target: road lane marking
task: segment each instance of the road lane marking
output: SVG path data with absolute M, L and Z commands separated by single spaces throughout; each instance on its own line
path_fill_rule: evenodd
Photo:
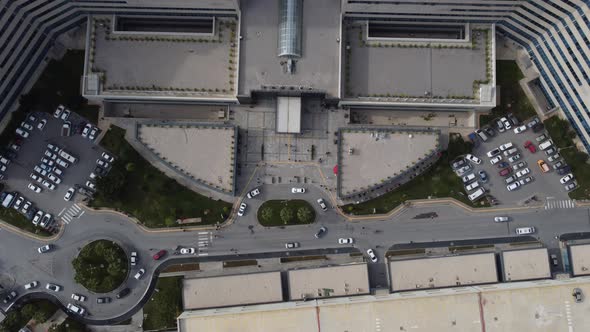
M 59 212 L 58 217 L 62 215 L 61 214 L 66 210 L 66 207 L 65 207 Z
M 199 253 L 198 256 L 207 256 L 210 254 L 206 253 Z
M 82 213 L 77 217 L 79 218 L 83 216 L 85 212 L 86 211 L 82 211 Z

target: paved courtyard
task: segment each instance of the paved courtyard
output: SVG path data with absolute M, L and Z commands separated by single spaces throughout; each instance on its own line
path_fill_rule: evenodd
M 138 125 L 139 140 L 155 154 L 176 169 L 196 180 L 212 187 L 218 187 L 224 191 L 233 192 L 235 137 L 234 127 L 228 126 L 210 126 L 199 124 L 193 124 L 188 123 L 164 124 L 153 123 Z
M 340 167 L 338 171 L 341 183 L 341 192 L 345 195 L 363 190 L 386 181 L 404 172 L 432 154 L 439 145 L 439 137 L 438 132 L 393 130 L 358 130 L 346 129 L 341 131 Z

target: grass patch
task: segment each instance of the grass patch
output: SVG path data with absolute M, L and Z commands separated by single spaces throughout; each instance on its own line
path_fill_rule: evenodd
M 197 271 L 200 269 L 200 265 L 197 263 L 190 263 L 186 264 L 177 264 L 169 266 L 161 272 L 164 273 L 180 272 L 191 271 Z
M 61 324 L 57 325 L 55 325 L 55 324 L 50 327 L 49 332 L 83 332 L 88 331 L 88 330 L 85 325 L 73 319 L 68 317 Z
M 97 240 L 86 245 L 72 262 L 75 272 L 75 281 L 91 291 L 98 293 L 104 293 L 112 291 L 121 285 L 126 278 L 128 273 L 128 263 L 126 255 L 122 248 L 116 243 L 106 240 Z
M 182 312 L 182 277 L 166 277 L 158 279 L 154 293 L 143 309 L 144 314 L 143 327 L 144 330 L 170 329 L 176 328 L 177 323 L 176 319 Z
M 470 206 L 474 206 L 465 193 L 463 184 L 461 180 L 453 171 L 450 166 L 450 162 L 458 156 L 472 151 L 472 142 L 465 142 L 461 136 L 457 134 L 451 134 L 448 150 L 444 151 L 438 161 L 430 168 L 418 176 L 394 190 L 376 198 L 357 204 L 349 204 L 342 207 L 346 213 L 357 215 L 378 214 L 387 213 L 408 200 L 421 199 L 425 199 L 430 196 L 435 197 L 452 197 Z M 486 207 L 488 203 L 478 203 Z
M 117 158 L 107 176 L 97 181 L 97 192 L 90 204 L 93 207 L 105 207 L 115 209 L 137 217 L 146 227 L 177 227 L 176 219 L 201 218 L 200 224 L 212 224 L 224 221 L 229 214 L 232 204 L 219 200 L 215 200 L 191 191 L 166 175 L 146 161 L 124 138 L 125 130 L 112 125 L 101 142 L 102 146 L 113 153 Z
M 316 214 L 314 209 L 307 201 L 301 200 L 270 200 L 263 203 L 257 211 L 257 217 L 260 224 L 264 226 L 281 226 L 288 225 L 309 224 L 314 222 Z
M 488 248 L 492 248 L 496 247 L 492 244 L 487 244 L 483 245 L 476 245 L 456 246 L 452 246 L 448 247 L 449 251 L 466 251 L 480 249 Z
M 12 208 L 8 208 L 0 207 L 0 219 L 12 225 L 21 229 L 40 236 L 47 237 L 52 234 L 46 230 L 39 227 L 33 225 L 31 221 L 21 214 Z
M 0 325 L 0 332 L 9 332 L 18 331 L 28 323 L 32 319 L 39 323 L 43 323 L 53 315 L 58 309 L 54 304 L 46 300 L 38 300 L 26 304 L 17 310 L 11 310 L 7 315 Z
M 236 260 L 232 261 L 224 261 L 223 263 L 223 267 L 226 268 L 236 267 L 251 266 L 255 266 L 258 264 L 257 260 Z
M 324 255 L 316 255 L 312 256 L 303 256 L 285 257 L 281 258 L 280 261 L 282 263 L 298 262 L 303 261 L 322 260 L 327 260 L 327 257 Z
M 576 180 L 578 184 L 578 188 L 569 193 L 570 198 L 579 200 L 590 199 L 590 165 L 587 163 L 588 155 L 578 150 L 573 141 L 575 134 L 571 128 L 569 122 L 555 116 L 544 121 L 544 125 L 555 145 L 560 148 L 559 153 L 571 168 Z
M 415 249 L 408 249 L 391 251 L 387 251 L 386 256 L 385 254 L 386 257 L 397 256 L 413 255 L 418 254 L 423 254 L 425 253 L 425 249 L 423 248 L 419 248 Z
M 515 61 L 511 60 L 497 60 L 496 65 L 497 83 L 500 87 L 500 104 L 493 109 L 490 114 L 480 115 L 480 127 L 488 124 L 495 118 L 502 116 L 508 113 L 513 113 L 519 120 L 523 121 L 536 115 L 536 113 L 525 93 L 520 86 L 519 82 L 524 76 Z

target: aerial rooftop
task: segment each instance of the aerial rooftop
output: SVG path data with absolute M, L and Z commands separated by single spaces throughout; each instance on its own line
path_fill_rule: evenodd
M 367 264 L 356 264 L 316 268 L 293 270 L 288 271 L 290 300 L 302 299 L 323 298 L 327 297 L 369 294 L 369 284 Z
M 569 246 L 570 255 L 572 266 L 572 272 L 574 276 L 590 275 L 590 244 L 581 244 L 579 245 L 573 245 Z
M 502 252 L 502 264 L 505 281 L 512 281 L 538 279 L 549 278 L 551 277 L 551 273 L 549 265 L 549 260 L 547 248 L 538 248 L 536 249 L 515 250 Z

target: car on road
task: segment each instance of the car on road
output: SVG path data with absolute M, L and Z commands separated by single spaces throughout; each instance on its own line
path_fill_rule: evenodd
M 129 294 L 130 294 L 131 290 L 129 288 L 125 288 L 122 290 L 118 293 L 117 292 L 116 298 L 119 299 L 123 298 Z
M 519 184 L 522 186 L 527 184 L 533 181 L 534 179 L 534 177 L 530 176 L 524 178 L 519 180 Z
M 83 316 L 85 313 L 85 309 L 80 306 L 74 305 L 75 304 L 68 303 L 66 307 L 70 311 L 81 316 Z
M 3 303 L 6 304 L 7 304 L 13 301 L 18 295 L 19 294 L 15 291 L 13 291 L 7 295 L 3 300 Z
M 524 147 L 530 151 L 531 153 L 535 153 L 536 152 L 536 148 L 534 144 L 530 141 L 527 141 L 524 143 Z
M 154 253 L 153 258 L 154 260 L 158 260 L 160 259 L 167 254 L 167 251 L 165 250 L 162 250 L 158 251 L 155 255 Z
M 524 176 L 528 174 L 530 174 L 530 170 L 529 168 L 526 168 L 522 169 L 516 173 L 516 176 L 519 178 Z
M 512 168 L 515 172 L 516 171 L 522 168 L 527 166 L 527 163 L 524 161 L 522 161 L 517 163 L 513 165 L 512 164 Z
M 512 171 L 513 170 L 509 168 L 505 168 L 501 170 L 500 169 L 499 174 L 501 176 L 508 176 Z
M 323 211 L 326 211 L 327 210 L 327 206 L 322 198 L 319 198 L 317 201 L 317 202 L 320 206 Z
M 514 182 L 507 186 L 507 190 L 509 191 L 513 191 L 519 188 L 520 187 L 520 183 L 518 182 Z
M 247 204 L 242 202 L 239 207 L 238 212 L 237 211 L 238 216 L 243 216 L 247 207 Z
M 487 156 L 490 158 L 491 158 L 501 153 L 500 149 L 496 148 L 496 149 L 491 150 L 487 152 Z
M 143 276 L 145 273 L 145 268 L 144 270 L 143 268 L 139 270 L 134 276 L 134 277 L 136 280 L 140 280 Z
M 517 235 L 522 235 L 531 234 L 535 233 L 536 230 L 534 226 L 533 228 L 532 226 L 530 227 L 522 227 L 516 228 L 515 232 L 516 232 Z
M 76 301 L 83 302 L 87 300 L 86 296 L 75 293 L 72 293 L 71 298 L 72 299 Z
M 107 153 L 105 152 L 104 151 L 101 155 L 101 157 L 105 160 L 110 163 L 114 162 L 115 158 Z
M 574 288 L 572 295 L 573 296 L 576 303 L 580 303 L 583 302 L 584 298 L 582 290 L 579 288 Z
M 298 193 L 305 193 L 305 188 L 295 188 L 295 187 L 291 189 L 291 192 L 295 194 Z
M 527 130 L 529 128 L 525 125 L 524 125 L 517 127 L 513 130 L 515 134 L 519 134 Z
M 507 216 L 498 216 L 494 217 L 494 222 L 500 223 L 501 222 L 507 222 L 511 219 Z
M 488 179 L 488 175 L 487 174 L 484 170 L 480 170 L 478 173 L 479 176 L 481 181 L 483 182 L 481 183 L 487 183 Z
M 320 238 L 324 236 L 327 231 L 327 228 L 323 226 L 315 233 L 314 237 L 319 239 Z
M 538 160 L 537 163 L 539 167 L 542 171 L 544 173 L 549 172 L 550 168 L 549 167 L 544 160 Z
M 289 242 L 285 244 L 285 247 L 288 249 L 294 249 L 300 247 L 300 244 L 297 242 Z
M 568 173 L 568 174 L 564 176 L 561 179 L 560 177 L 560 182 L 561 184 L 565 184 L 574 178 L 573 174 L 572 173 Z
M 65 108 L 63 105 L 58 105 L 58 106 L 55 111 L 53 115 L 56 120 L 58 117 L 59 119 L 63 112 L 64 112 Z
M 38 250 L 39 253 L 46 253 L 52 250 L 53 248 L 54 247 L 50 244 L 46 244 L 46 245 L 39 247 Z
M 43 130 L 47 123 L 47 120 L 46 119 L 42 119 L 37 125 L 37 129 L 39 130 Z
M 46 288 L 48 290 L 55 292 L 59 292 L 62 288 L 61 286 L 51 283 L 47 283 Z
M 137 264 L 138 260 L 138 253 L 136 251 L 132 251 L 130 255 L 130 262 L 132 266 L 135 266 Z
M 569 192 L 577 188 L 578 185 L 576 181 L 574 180 L 564 186 L 564 189 Z
M 494 165 L 501 161 L 503 156 L 499 155 L 495 157 L 491 159 L 490 158 L 490 162 L 493 166 Z
M 339 238 L 338 241 L 339 244 L 353 244 L 354 242 L 353 238 Z
M 29 183 L 27 187 L 29 189 L 36 193 L 41 193 L 42 191 L 42 189 L 38 186 L 32 183 Z
M 512 128 L 512 124 L 508 120 L 506 117 L 503 117 L 499 120 L 501 120 L 503 124 L 505 129 L 508 130 L 510 130 Z
M 514 147 L 514 144 L 512 142 L 508 142 L 506 143 L 505 143 L 499 146 L 499 150 L 501 151 L 505 151 Z
M 98 297 L 96 301 L 97 303 L 98 304 L 106 304 L 111 302 L 112 301 L 110 297 L 99 297 L 99 299 Z
M 257 196 L 261 193 L 260 192 L 259 188 L 256 188 L 254 189 L 247 194 L 247 197 L 251 199 L 252 198 Z
M 474 163 L 478 165 L 482 163 L 481 159 L 471 154 L 467 154 L 465 157 L 465 158 Z
M 33 289 L 37 287 L 38 287 L 38 281 L 33 281 L 29 283 L 24 285 L 25 290 L 28 290 Z
M 373 263 L 375 263 L 379 260 L 378 259 L 373 250 L 368 248 L 367 253 Z
M 511 162 L 511 163 L 516 161 L 520 159 L 521 158 L 521 154 L 518 153 L 508 158 L 508 161 Z
M 196 251 L 195 248 L 190 247 L 188 248 L 181 248 L 180 250 L 180 254 L 187 255 L 191 254 L 195 254 Z
M 75 189 L 73 188 L 69 188 L 64 196 L 64 200 L 66 201 L 70 201 L 74 195 L 75 193 Z

